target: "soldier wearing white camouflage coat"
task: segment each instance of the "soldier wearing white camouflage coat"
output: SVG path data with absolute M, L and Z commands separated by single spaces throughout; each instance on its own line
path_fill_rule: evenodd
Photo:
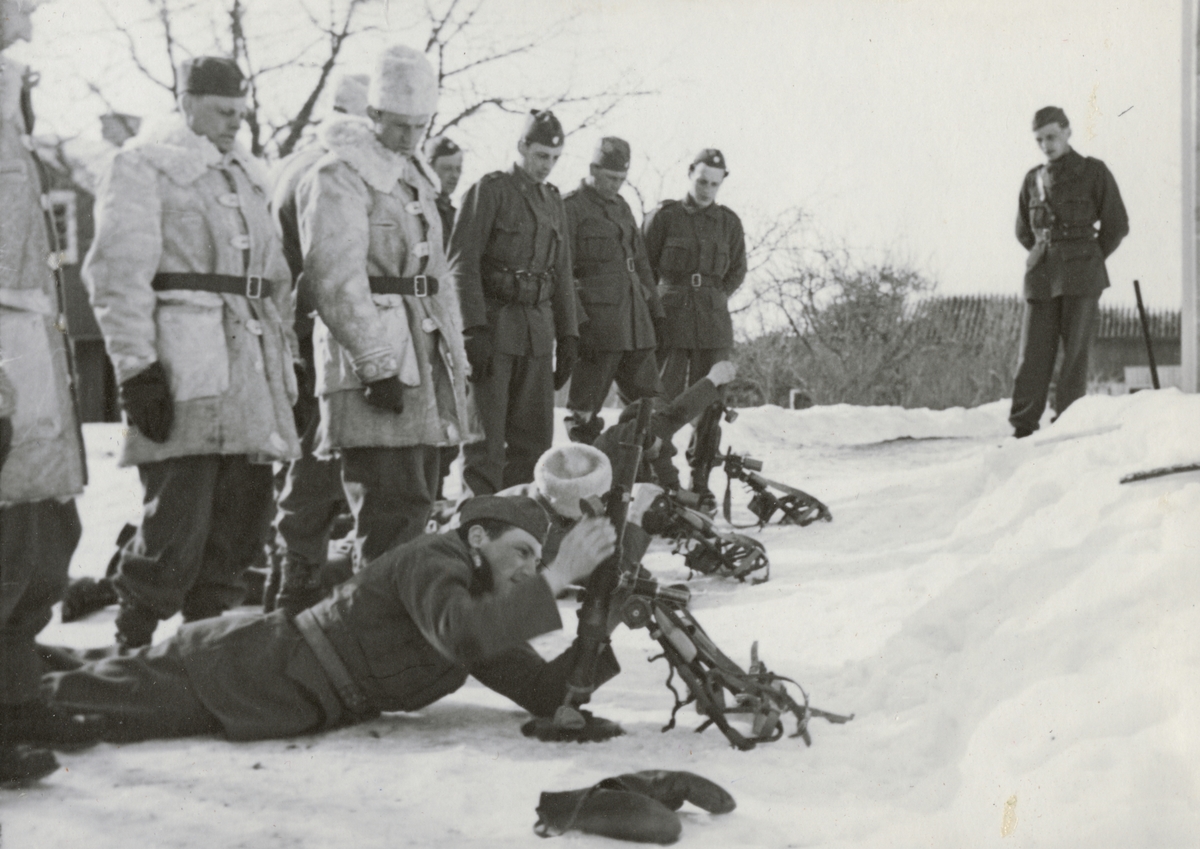
M 272 505 L 272 461 L 293 460 L 300 452 L 291 409 L 295 401 L 293 302 L 289 273 L 267 206 L 267 177 L 260 164 L 235 142 L 244 111 L 244 78 L 232 60 L 204 56 L 183 64 L 181 112 L 145 129 L 118 152 L 97 191 L 95 238 L 82 270 L 116 375 L 129 427 L 121 463 L 138 466 L 145 491 L 145 514 L 137 535 L 124 547 L 114 584 L 122 600 L 117 622 L 117 643 L 127 648 L 149 643 L 158 620 L 182 610 L 188 621 L 215 615 L 242 601 L 241 570 L 255 558 Z
M 416 153 L 437 104 L 437 79 L 425 56 L 410 48 L 396 45 L 383 53 L 369 90 L 368 121 L 348 119 L 328 126 L 321 140 L 329 152 L 297 186 L 297 207 L 306 281 L 319 312 L 314 332 L 316 391 L 321 399 L 321 426 L 317 454 L 341 456 L 343 483 L 356 523 L 356 552 L 358 566 L 423 533 L 439 482 L 439 447 L 458 445 L 478 435 L 468 419 L 466 396 L 467 366 L 457 294 L 445 254 L 436 200 L 440 188 L 436 176 Z

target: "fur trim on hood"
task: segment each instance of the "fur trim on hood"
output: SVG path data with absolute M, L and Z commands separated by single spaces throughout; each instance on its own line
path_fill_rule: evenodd
M 319 141 L 328 150 L 350 166 L 368 185 L 380 192 L 390 193 L 397 182 L 402 179 L 412 185 L 418 185 L 422 180 L 430 183 L 435 194 L 440 192 L 440 182 L 431 168 L 418 158 L 405 156 L 389 150 L 381 144 L 369 119 L 352 116 L 344 116 L 324 124 L 319 133 Z
M 269 187 L 269 178 L 264 166 L 238 143 L 226 154 L 222 154 L 206 137 L 196 134 L 188 127 L 183 115 L 177 112 L 168 116 L 149 122 L 138 134 L 124 145 L 123 150 L 134 150 L 146 161 L 178 185 L 185 186 L 197 180 L 211 167 L 226 162 L 237 162 L 252 181 L 265 192 Z

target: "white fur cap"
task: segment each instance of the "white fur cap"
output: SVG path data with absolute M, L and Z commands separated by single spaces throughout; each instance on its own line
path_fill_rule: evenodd
M 437 111 L 438 91 L 438 81 L 435 71 L 424 54 L 406 45 L 399 44 L 386 48 L 380 55 L 369 88 L 368 105 L 380 110 L 403 115 L 432 115 Z
M 601 495 L 608 491 L 612 482 L 612 470 L 610 462 L 606 455 L 598 449 L 582 443 L 571 443 L 550 449 L 541 455 L 534 468 L 534 482 L 537 489 L 549 502 L 556 513 L 566 518 L 577 519 L 583 515 L 578 505 L 581 499 Z
M 365 116 L 367 107 L 367 94 L 371 78 L 366 74 L 346 74 L 341 76 L 334 91 L 333 102 L 333 107 L 347 114 L 361 117 Z

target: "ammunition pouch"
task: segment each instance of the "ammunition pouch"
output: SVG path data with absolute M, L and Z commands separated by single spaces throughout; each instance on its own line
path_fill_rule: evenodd
M 544 271 L 508 270 L 485 271 L 482 280 L 484 297 L 507 304 L 516 304 L 526 306 L 536 306 L 551 300 L 555 287 L 555 276 L 553 271 Z

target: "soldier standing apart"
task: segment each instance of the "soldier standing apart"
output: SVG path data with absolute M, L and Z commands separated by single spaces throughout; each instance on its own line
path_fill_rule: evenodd
M 437 178 L 417 153 L 438 101 L 437 76 L 422 53 L 399 44 L 382 52 L 369 86 L 367 120 L 346 119 L 323 128 L 320 140 L 329 152 L 300 180 L 296 195 L 306 286 L 314 298 L 318 315 L 314 331 L 316 391 L 322 401 L 317 456 L 340 455 L 343 486 L 355 520 L 356 568 L 423 533 L 440 477 L 439 450 L 475 435 L 466 415 L 466 364 L 457 294 L 442 245 L 441 223 L 436 208 Z
M 573 374 L 567 407 L 571 410 L 569 435 L 572 440 L 592 444 L 604 426 L 598 414 L 615 378 L 623 403 L 659 395 L 662 390 L 657 371 L 655 324 L 662 320 L 662 312 L 641 233 L 629 207 L 619 193 L 630 164 L 630 144 L 618 137 L 601 138 L 590 165 L 590 175 L 565 198 L 575 278 L 588 321 L 580 325 L 580 357 Z
M 1109 284 L 1105 263 L 1129 231 L 1128 218 L 1115 179 L 1102 161 L 1078 154 L 1069 144 L 1071 129 L 1063 109 L 1051 106 L 1038 110 L 1033 119 L 1034 138 L 1048 161 L 1026 173 L 1020 193 L 1015 235 L 1028 252 L 1024 282 L 1025 312 L 1018 365 L 1009 420 L 1018 439 L 1037 431 L 1046 403 L 1060 338 L 1065 350 L 1055 394 L 1056 417 L 1086 392 L 1090 349 L 1098 327 L 1100 294 Z
M 33 127 L 29 92 L 35 76 L 24 67 L 0 54 L 0 162 L 4 191 L 0 214 L 0 786 L 36 781 L 59 767 L 53 755 L 38 745 L 71 737 L 75 725 L 51 712 L 37 699 L 42 666 L 33 639 L 51 619 L 51 609 L 67 585 L 68 566 L 82 531 L 73 496 L 82 491 L 86 471 L 68 364 L 68 342 L 53 271 L 47 221 L 40 203 L 43 189 L 39 165 L 26 145 Z M 0 5 L 0 51 L 31 36 L 31 4 L 20 0 L 1 0 Z M 91 732 L 82 725 L 76 729 L 85 736 Z
M 728 172 L 722 152 L 707 148 L 698 154 L 687 171 L 692 189 L 683 201 L 665 200 L 644 221 L 645 240 L 651 267 L 659 283 L 659 296 L 665 316 L 658 339 L 660 372 L 665 398 L 672 401 L 689 386 L 704 378 L 715 363 L 729 359 L 733 341 L 728 299 L 742 283 L 747 272 L 743 229 L 738 215 L 714 201 Z M 710 405 L 699 417 L 687 455 L 692 473 L 691 490 L 704 498 L 706 509 L 715 509 L 715 500 L 707 484 L 719 450 L 721 405 Z
M 241 570 L 255 558 L 273 507 L 272 461 L 289 461 L 300 454 L 291 408 L 297 397 L 293 363 L 296 350 L 290 277 L 267 205 L 267 178 L 260 164 L 235 141 L 245 110 L 245 79 L 235 63 L 226 58 L 202 57 L 184 62 L 180 76 L 180 111 L 141 132 L 118 152 L 97 191 L 95 239 L 81 270 L 119 382 L 128 427 L 121 464 L 137 464 L 144 489 L 144 514 L 138 533 L 123 547 L 114 584 L 121 601 L 116 641 L 123 650 L 149 644 L 158 621 L 182 610 L 187 621 L 215 616 L 244 599 Z
M 296 373 L 299 395 L 294 411 L 303 456 L 290 464 L 279 497 L 275 520 L 276 552 L 272 560 L 272 575 L 264 592 L 264 608 L 268 613 L 278 605 L 293 613 L 318 601 L 322 593 L 320 570 L 327 560 L 328 545 L 334 522 L 346 504 L 338 461 L 313 455 L 320 420 L 319 403 L 314 392 L 313 319 L 316 305 L 303 277 L 303 263 L 295 196 L 299 181 L 327 151 L 320 143 L 313 143 L 281 160 L 275 172 L 270 204 L 281 233 L 283 250 L 296 288 L 296 331 L 300 355 Z M 349 116 L 365 117 L 369 75 L 363 74 L 342 76 L 334 92 L 333 113 L 325 123 L 335 123 Z
M 437 136 L 430 139 L 426 145 L 427 160 L 440 180 L 441 190 L 436 199 L 437 210 L 442 222 L 443 245 L 448 255 L 451 234 L 453 229 L 456 211 L 452 201 L 452 196 L 461 178 L 464 155 L 461 148 L 452 140 L 445 136 Z M 444 479 L 450 474 L 451 465 L 461 452 L 457 446 L 443 448 L 440 455 L 440 477 L 436 496 L 440 500 L 443 496 Z
M 564 136 L 561 124 L 549 110 L 531 112 L 517 147 L 519 158 L 510 170 L 488 173 L 465 194 L 452 237 L 451 252 L 456 256 L 467 345 L 486 442 L 465 447 L 464 481 L 474 495 L 494 493 L 501 489 L 532 481 L 535 462 L 552 443 L 554 391 L 566 383 L 578 357 L 577 313 L 565 209 L 557 188 L 546 181 L 562 152 Z

